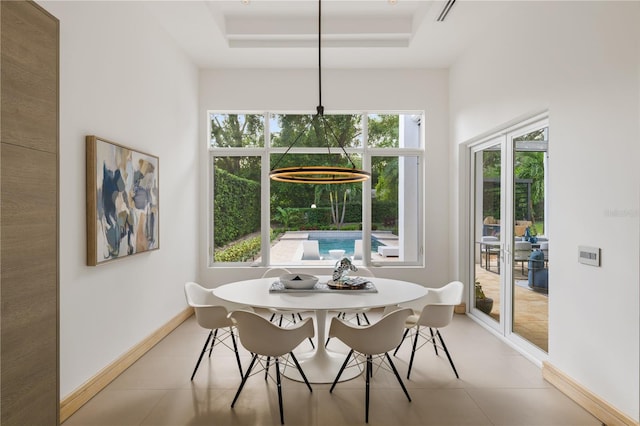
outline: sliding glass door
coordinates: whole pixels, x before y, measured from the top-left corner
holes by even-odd
[[[548,348],[549,229],[547,221],[548,157],[548,126],[546,118],[537,118],[510,128],[470,147],[471,169],[470,255],[471,259],[470,278],[475,284],[471,297],[471,313],[500,333],[515,341],[533,355],[539,358],[544,358]]]

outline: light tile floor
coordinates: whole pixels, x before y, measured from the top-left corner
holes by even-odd
[[[452,323],[442,331],[461,378],[457,380],[445,356],[436,356],[429,345],[417,352],[410,380],[405,381],[413,402],[407,401],[393,374],[380,369],[373,377],[371,387],[370,425],[509,425],[568,426],[597,425],[601,423],[563,394],[542,379],[540,369],[466,316],[456,314]],[[222,346],[216,347],[211,358],[204,359],[193,382],[189,378],[207,334],[191,317],[67,420],[63,426],[90,425],[126,426],[131,425],[175,426],[194,425],[279,425],[277,392],[274,381],[265,381],[262,374],[250,377],[234,409],[229,406],[241,381],[233,353]],[[286,425],[365,425],[364,412],[365,381],[360,377],[341,383],[329,394],[329,384],[314,384],[311,394],[303,383],[283,379],[284,416]],[[406,376],[410,351],[409,342],[405,342],[394,361],[404,380]],[[336,351],[347,349],[336,339],[332,339],[328,347]],[[250,355],[242,349],[243,367],[249,366]],[[295,352],[310,350],[310,344],[304,341]],[[380,312],[374,312],[369,316],[375,318]]]

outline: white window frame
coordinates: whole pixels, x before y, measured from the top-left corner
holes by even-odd
[[[262,250],[260,262],[214,262],[214,237],[215,219],[212,212],[214,197],[214,170],[213,166],[215,157],[245,157],[252,156],[261,157],[261,248],[270,247],[270,177],[270,154],[283,154],[288,147],[271,147],[270,140],[269,118],[273,114],[314,114],[308,111],[250,111],[208,110],[206,114],[207,132],[206,142],[208,151],[208,201],[207,205],[208,251],[208,266],[213,268],[222,267],[271,267],[270,250]],[[368,129],[368,115],[379,114],[417,115],[422,117],[421,123],[425,123],[423,111],[387,111],[383,112],[357,111],[341,111],[327,114],[358,114],[363,117],[362,134],[362,147],[344,147],[347,153],[361,156],[364,170],[370,170],[373,157],[414,157],[418,159],[417,177],[418,185],[416,207],[417,223],[415,232],[417,236],[416,256],[414,260],[373,261],[370,256],[363,256],[363,266],[413,267],[425,265],[425,238],[424,234],[425,188],[424,178],[425,174],[425,133],[422,125],[419,130],[419,146],[410,148],[381,148],[369,147],[367,143]],[[213,114],[263,115],[265,136],[264,147],[237,148],[217,147],[211,145],[211,118]],[[363,181],[362,202],[363,253],[371,253],[371,195],[371,180]],[[292,154],[327,154],[327,147],[308,147],[298,148],[294,146],[287,153]],[[296,263],[289,265],[276,265],[283,267],[289,266],[304,267],[309,265]],[[332,153],[343,152],[338,148],[331,148]]]

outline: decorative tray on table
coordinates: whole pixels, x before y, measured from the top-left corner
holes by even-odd
[[[318,281],[312,288],[303,289],[297,288],[288,288],[279,280],[274,281],[269,288],[269,292],[286,293],[319,293],[340,292],[349,291],[369,293],[377,293],[377,290],[374,284],[366,278],[358,277],[346,279],[338,282],[331,280],[327,282],[322,282]]]

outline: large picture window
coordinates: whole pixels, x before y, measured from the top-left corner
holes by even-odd
[[[325,115],[333,134],[329,139],[314,125],[311,114],[247,113],[237,114],[209,112],[209,139],[211,190],[209,214],[212,225],[210,238],[210,265],[263,266],[332,265],[343,256],[349,257],[357,264],[372,265],[423,265],[423,158],[424,152],[422,114],[386,113],[382,114],[364,113]],[[348,167],[351,163],[370,172],[372,177],[369,181],[349,184],[299,184],[271,181],[268,172],[275,168],[306,165],[328,165]]]

